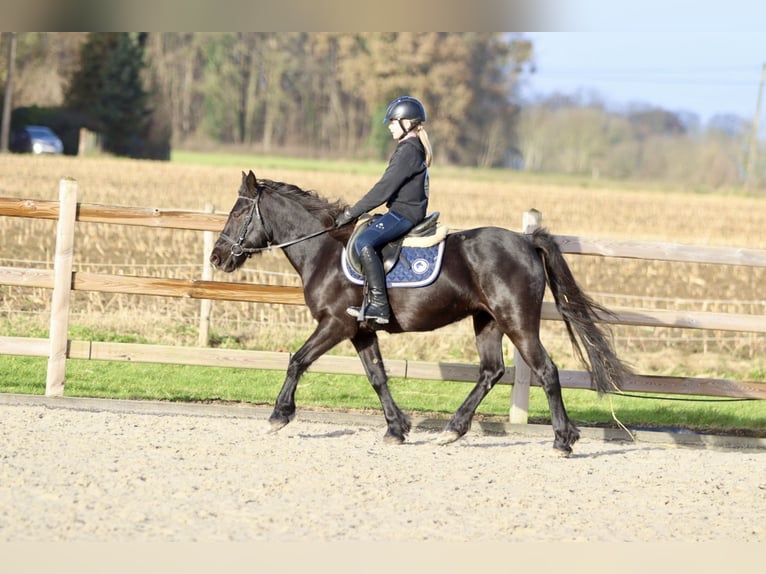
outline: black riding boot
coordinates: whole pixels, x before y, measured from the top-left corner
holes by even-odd
[[[382,262],[373,247],[368,246],[363,248],[359,255],[361,265],[368,284],[369,303],[364,309],[364,320],[371,320],[380,324],[388,324],[390,316],[390,309],[387,296],[385,274]],[[351,315],[360,318],[361,307],[349,307],[346,311]]]

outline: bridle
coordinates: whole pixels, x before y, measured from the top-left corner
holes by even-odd
[[[282,248],[310,239],[331,231],[333,227],[320,230],[304,236],[278,244],[272,244],[271,234],[267,231],[265,222],[262,216],[260,208],[260,202],[262,194],[259,190],[255,198],[240,195],[239,197],[248,201],[252,204],[236,241],[223,232],[220,233],[220,237],[231,244],[231,252],[232,256],[237,257],[244,255],[248,256],[265,251]],[[267,243],[267,247],[244,247],[243,244],[247,235],[249,228],[253,221],[256,216],[263,229]]]

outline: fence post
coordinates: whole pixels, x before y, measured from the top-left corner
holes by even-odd
[[[531,372],[528,366],[523,360],[517,349],[514,349],[514,357],[513,361],[515,369],[514,383],[512,389],[511,401],[509,417],[509,422],[513,424],[526,424],[528,420],[529,390],[530,390]],[[522,233],[529,234],[541,226],[542,218],[542,213],[535,209],[530,209],[524,213],[522,221]]]
[[[200,310],[199,333],[198,345],[206,348],[209,344],[210,321],[212,305],[212,300],[206,299],[202,299],[200,305]],[[215,239],[214,232],[210,231],[205,231],[203,235],[203,258],[202,279],[206,281],[212,280],[213,274],[213,268],[209,258],[213,248]],[[211,214],[215,213],[215,208],[211,203],[205,203],[205,212]]]
[[[46,396],[62,396],[64,389],[68,341],[68,324],[71,296],[75,224],[77,209],[77,181],[70,178],[65,178],[60,181],[59,194],[59,215],[57,226],[54,266],[54,283],[51,301],[50,332],[50,348],[46,380]]]

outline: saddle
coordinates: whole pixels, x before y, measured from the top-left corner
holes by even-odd
[[[448,231],[446,226],[439,225],[438,220],[440,212],[433,212],[403,236],[393,241],[388,243],[378,250],[382,260],[385,273],[389,272],[399,260],[403,247],[407,246],[420,247],[428,247],[436,245],[446,237]],[[379,218],[381,214],[375,214],[360,218],[346,246],[346,259],[349,267],[358,274],[362,275],[362,268],[354,244],[359,235]]]

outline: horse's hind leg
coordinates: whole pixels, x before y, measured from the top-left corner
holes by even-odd
[[[568,457],[572,451],[572,446],[579,438],[580,434],[578,428],[569,420],[563,401],[558,370],[540,341],[538,336],[529,334],[511,337],[523,359],[529,367],[533,376],[545,391],[551,415],[552,426],[555,438],[553,447]]]
[[[387,443],[400,444],[404,442],[406,435],[410,432],[411,425],[409,417],[401,411],[394,401],[387,383],[388,378],[384,368],[383,362],[378,343],[377,335],[373,332],[361,330],[351,340],[363,364],[367,376],[381,403],[387,424],[387,430],[384,439]]]
[[[503,333],[490,315],[482,313],[474,316],[474,328],[477,348],[480,360],[480,373],[477,383],[450,420],[445,429],[436,440],[440,444],[447,444],[455,441],[467,433],[470,428],[472,419],[478,406],[505,372],[502,347],[502,341]]]

